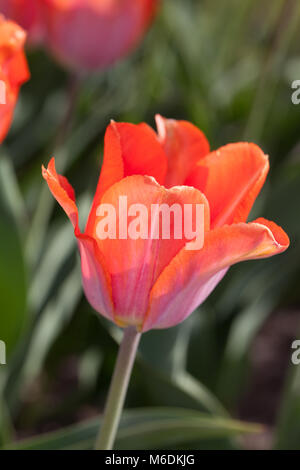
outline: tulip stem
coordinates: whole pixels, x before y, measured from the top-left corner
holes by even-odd
[[[141,335],[136,329],[135,327],[129,327],[124,331],[124,335],[119,350],[105,408],[103,420],[98,437],[97,436],[95,448],[97,450],[111,450],[113,447],[120,420],[123,407],[133,366],[137,350]]]

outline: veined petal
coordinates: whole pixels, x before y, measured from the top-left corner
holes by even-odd
[[[154,177],[158,183],[163,184],[167,169],[167,158],[158,140],[156,133],[147,125],[142,123],[137,125],[126,123],[121,123],[111,122],[106,131],[104,146],[104,155],[103,164],[96,192],[85,232],[90,233],[94,224],[95,218],[95,211],[98,206],[105,191],[111,186],[126,176],[137,175],[146,175]]]
[[[185,184],[185,180],[200,159],[210,152],[209,144],[204,134],[195,126],[189,122],[171,119],[167,119],[157,114],[156,118],[157,128],[160,141],[168,158],[168,169],[165,182],[165,187],[170,187],[177,185]]]
[[[152,328],[165,328],[173,326],[181,322],[188,316],[202,303],[225,274],[228,267],[241,261],[269,257],[285,251],[289,245],[289,239],[285,232],[273,222],[261,218],[251,223],[240,223],[215,229],[206,234],[205,244],[202,250],[190,252],[183,248],[164,270],[155,283],[151,291],[148,311],[142,329],[146,331]]]
[[[210,204],[211,216],[211,224],[212,228],[219,227],[223,225],[246,221],[254,202],[264,183],[268,172],[269,167],[268,158],[257,145],[249,143],[238,143],[234,144],[229,144],[209,154],[200,160],[187,178],[186,183],[199,189],[205,194]]]
[[[103,254],[108,270],[111,274],[112,292],[117,321],[120,325],[133,324],[140,327],[147,309],[150,289],[164,268],[190,239],[185,236],[184,223],[184,218],[178,214],[184,214],[184,205],[189,204],[195,210],[197,204],[203,206],[204,214],[203,226],[199,230],[209,231],[209,208],[205,196],[196,189],[184,186],[167,189],[160,185],[152,178],[147,176],[135,175],[123,179],[108,189],[102,197],[91,236],[97,240],[100,250]],[[109,238],[101,234],[100,227],[112,207],[112,232]],[[177,217],[173,212],[169,219],[165,212],[163,220],[159,213],[162,203],[165,210],[177,211]],[[129,231],[138,220],[137,228],[138,236],[134,239],[134,233]],[[163,233],[162,226],[162,220],[166,223],[167,230]],[[100,213],[99,209],[107,211],[105,215]],[[179,235],[177,239],[174,235],[175,230]]]
[[[68,216],[74,228],[74,232],[78,242],[81,260],[81,268],[83,285],[86,297],[94,309],[106,317],[112,320],[114,315],[111,291],[111,284],[110,275],[106,267],[104,258],[96,241],[91,237],[85,234],[81,234],[78,224],[78,211],[75,200],[75,194],[73,188],[65,177],[56,172],[54,157],[52,158],[47,169],[42,166],[42,174],[48,185],[51,192],[57,201],[62,207]]]

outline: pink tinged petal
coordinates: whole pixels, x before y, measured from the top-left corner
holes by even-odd
[[[110,320],[114,321],[114,309],[112,301],[111,284],[110,276],[105,266],[105,260],[99,249],[95,240],[89,236],[83,235],[78,235],[77,237],[81,260],[81,268],[83,288],[87,299],[91,306],[98,312]]]
[[[250,224],[241,223],[214,229],[206,235],[205,245],[202,250],[192,252],[182,249],[164,270],[154,285],[150,295],[149,307],[142,330],[146,331],[153,328],[166,328],[178,324],[191,314],[206,298],[222,278],[230,266],[241,261],[269,257],[285,251],[289,245],[289,239],[283,230],[274,223],[262,219],[258,219]]]
[[[109,273],[105,265],[105,261],[95,240],[87,235],[81,234],[78,224],[78,212],[75,200],[75,194],[73,188],[65,177],[56,172],[54,159],[51,159],[47,168],[42,167],[42,173],[54,197],[62,207],[68,216],[74,228],[74,232],[77,239],[81,258],[81,266],[83,286],[87,298],[94,309],[106,317],[112,320],[114,319],[113,306],[111,294],[111,282]]]
[[[153,230],[151,234],[151,204],[165,204],[170,207],[175,204],[181,207],[185,204],[200,204],[204,206],[205,231],[209,230],[209,209],[206,199],[198,190],[188,187],[177,187],[167,190],[152,178],[147,176],[136,175],[125,178],[111,187],[102,197],[101,205],[108,204],[114,207],[116,212],[116,239],[99,237],[99,225],[104,218],[97,215],[92,236],[97,239],[100,250],[103,254],[108,270],[111,274],[112,294],[118,323],[124,325],[133,324],[140,327],[147,309],[150,289],[164,268],[189,240],[184,235],[184,229],[182,239],[174,239],[174,220],[171,216],[170,239],[161,239],[161,231],[158,239],[153,239]],[[126,196],[128,210],[134,204],[142,204],[147,211],[141,217],[142,223],[148,227],[146,239],[133,239],[128,236],[128,229],[135,217],[129,216],[125,226],[125,232],[124,239],[120,238],[120,219],[128,212],[124,207],[119,209],[120,198]]]

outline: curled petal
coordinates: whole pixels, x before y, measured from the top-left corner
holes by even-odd
[[[207,233],[204,246],[201,250],[192,252],[182,249],[164,270],[155,283],[151,291],[148,311],[142,329],[146,331],[152,328],[165,328],[173,326],[184,320],[196,308],[202,303],[224,275],[228,267],[241,261],[269,257],[285,251],[289,245],[289,239],[285,232],[277,225],[264,219],[258,219],[250,224],[242,223],[220,227]]]
[[[163,184],[167,169],[167,159],[154,131],[148,125],[144,124],[135,125],[133,124],[111,122],[106,131],[104,147],[104,159],[98,184],[91,211],[86,228],[87,233],[89,233],[94,224],[95,216],[95,211],[98,206],[105,191],[111,186],[126,176],[137,175],[146,175],[154,177],[158,183]]]
[[[74,230],[77,240],[81,258],[81,268],[83,285],[86,296],[88,300],[95,310],[113,321],[113,306],[111,294],[111,282],[109,273],[106,267],[104,258],[95,240],[91,237],[85,234],[81,234],[78,224],[78,211],[75,200],[75,194],[73,188],[65,177],[56,172],[54,157],[52,158],[47,168],[42,167],[42,174],[48,185],[51,192],[57,201],[62,207],[68,216],[75,230]]]
[[[186,180],[186,184],[193,186],[203,191],[209,201],[211,213],[211,224],[213,228],[228,224],[242,222],[246,221],[254,202],[262,187],[265,181],[269,168],[268,158],[257,145],[249,143],[237,143],[227,145],[216,151],[212,152],[205,157],[201,159]]]
[[[47,169],[42,165],[42,174],[47,183],[50,190],[54,197],[64,210],[70,219],[72,224],[75,229],[78,228],[78,211],[75,200],[75,194],[73,189],[65,177],[64,177],[56,173],[55,162],[54,158],[52,158],[49,163]]]
[[[165,182],[165,187],[170,187],[177,185],[185,184],[185,180],[200,159],[209,153],[209,144],[204,134],[195,126],[189,122],[170,119],[166,119],[157,114],[156,119],[157,127],[160,141],[168,158],[168,169]]]

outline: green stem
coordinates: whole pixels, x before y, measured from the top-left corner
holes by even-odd
[[[100,431],[96,441],[95,450],[112,450],[119,424],[129,382],[136,354],[141,335],[136,329],[135,327],[128,327],[124,332],[123,339],[119,351],[109,391],[104,413],[104,416]]]

